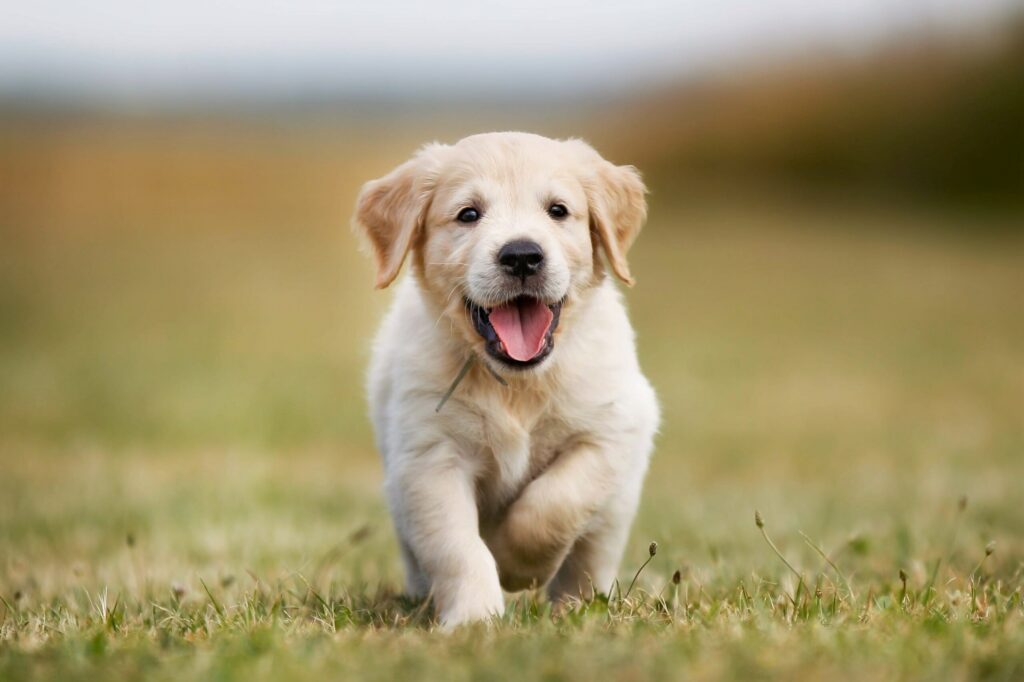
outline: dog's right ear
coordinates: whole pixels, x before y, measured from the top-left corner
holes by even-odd
[[[354,223],[367,237],[377,267],[376,288],[385,288],[394,281],[416,236],[422,229],[437,175],[437,152],[443,145],[425,146],[410,160],[400,165],[384,177],[367,182],[362,188],[357,202]]]

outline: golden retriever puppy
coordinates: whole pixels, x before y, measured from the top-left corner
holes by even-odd
[[[385,473],[385,488],[406,570],[406,589],[414,596],[432,595],[441,623],[447,627],[503,613],[503,591],[546,585],[553,600],[607,591],[614,580],[638,502],[660,414],[655,394],[638,366],[633,333],[620,295],[603,261],[622,282],[633,283],[625,256],[646,218],[645,188],[634,167],[612,165],[580,140],[558,141],[522,132],[473,135],[453,145],[431,144],[384,177],[365,184],[359,198],[354,222],[365,234],[376,262],[378,289],[392,284],[406,258],[411,262],[376,339],[369,375],[369,402]]]

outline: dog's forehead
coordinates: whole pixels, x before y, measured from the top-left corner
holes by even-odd
[[[578,156],[568,143],[536,135],[523,133],[490,133],[467,137],[447,149],[438,180],[439,188],[455,191],[468,185],[492,184],[508,189],[529,190],[548,182],[570,181],[578,176],[580,164]]]

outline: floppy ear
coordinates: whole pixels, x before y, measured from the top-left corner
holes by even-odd
[[[384,177],[367,182],[362,188],[357,203],[354,221],[367,237],[376,263],[377,273],[375,286],[379,289],[387,287],[397,276],[417,233],[422,229],[436,177],[434,152],[441,145],[430,145],[422,149],[410,160],[400,165]]]
[[[624,283],[631,286],[634,282],[627,263],[626,254],[642,228],[647,215],[646,188],[638,171],[632,166],[617,166],[600,157],[589,145],[576,141],[588,150],[590,173],[584,180],[584,186],[590,206],[591,230],[598,240],[615,275]]]

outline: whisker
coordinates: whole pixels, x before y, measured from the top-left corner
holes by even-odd
[[[442,307],[442,311],[438,318],[435,321],[434,325],[435,330],[441,320],[445,316],[445,312],[450,302],[452,297],[459,288],[459,284],[455,284],[445,299],[444,306]]]
[[[446,296],[445,300],[445,304],[447,305],[456,291],[459,287],[459,284],[455,284],[449,294]]]

